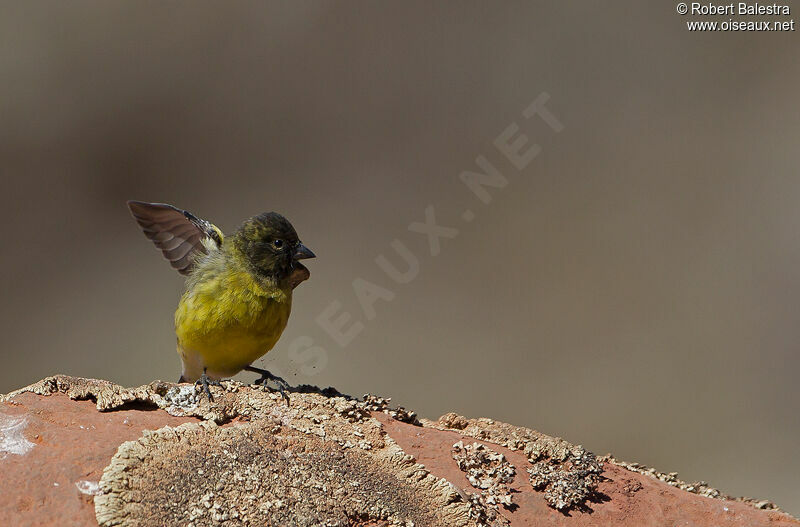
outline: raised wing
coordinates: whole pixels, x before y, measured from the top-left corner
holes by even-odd
[[[212,250],[219,248],[223,242],[223,237],[221,231],[208,221],[198,218],[189,212],[167,204],[135,201],[127,201],[128,207],[145,234],[162,252],[164,256],[178,272],[185,275],[191,272],[196,257],[200,254],[207,254]]]

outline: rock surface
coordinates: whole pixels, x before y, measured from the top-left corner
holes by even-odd
[[[103,381],[56,375],[0,398],[0,515],[9,525],[110,526],[188,525],[370,526],[588,525],[800,526],[799,522],[766,501],[732,499],[703,484],[690,484],[641,466],[598,457],[580,447],[528,429],[488,420],[448,414],[436,421],[418,420],[413,412],[389,406],[388,401],[371,395],[359,401],[329,390],[299,389],[288,406],[278,394],[233,382],[214,389],[214,403],[196,394],[193,386],[159,382],[131,389]]]

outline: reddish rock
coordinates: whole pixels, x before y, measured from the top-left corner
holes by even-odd
[[[412,455],[436,476],[445,478],[467,491],[474,490],[451,455],[452,445],[459,441],[477,441],[503,454],[517,469],[517,475],[512,486],[515,509],[502,511],[502,515],[509,519],[511,526],[593,526],[604,525],[649,527],[673,525],[728,527],[751,527],[760,525],[798,527],[800,523],[784,513],[760,510],[742,502],[709,498],[684,491],[652,478],[606,462],[602,475],[604,479],[599,483],[596,496],[580,510],[561,512],[549,507],[541,493],[533,490],[524,471],[530,464],[523,453],[452,431],[446,431],[414,426],[394,420],[384,415],[376,415],[392,438],[408,453]]]
[[[372,396],[366,404],[338,395],[314,393],[294,394],[289,407],[278,396],[233,383],[226,392],[216,391],[216,403],[193,398],[191,390],[164,382],[129,390],[106,382],[56,376],[0,399],[0,516],[9,525],[97,526],[99,517],[106,525],[150,525],[156,504],[164,510],[163,524],[182,524],[191,512],[194,525],[215,525],[215,518],[230,518],[233,525],[275,524],[270,519],[291,517],[292,506],[305,512],[300,525],[316,525],[327,517],[351,518],[349,525],[384,526],[411,520],[417,525],[448,525],[577,526],[611,525],[660,526],[664,525],[800,527],[800,522],[777,510],[762,510],[742,501],[699,496],[609,461],[601,465],[580,448],[525,428],[449,414],[437,422],[423,421],[421,427],[412,412],[388,408],[386,401]],[[545,469],[569,475],[584,454],[600,475],[585,470],[561,482],[589,496],[558,511],[529,480],[528,469],[545,462]],[[279,494],[294,485],[271,486],[257,470],[291,470],[322,480],[329,473],[343,474],[321,486],[304,480],[305,494],[320,502],[298,502]],[[491,454],[484,479],[470,476],[485,487],[476,489],[454,459],[453,446],[459,442],[462,465],[464,456]],[[511,508],[492,503],[492,487],[487,484],[501,454],[505,472],[498,488],[513,499]],[[251,495],[232,479],[214,479],[213,471],[250,471],[258,490]],[[215,447],[231,457],[233,465],[211,463]],[[363,505],[363,509],[348,512],[336,506],[339,499]],[[198,483],[187,475],[205,465],[207,477]],[[245,501],[242,494],[257,501],[246,508],[235,509]],[[270,458],[269,466],[258,468],[251,463]],[[143,432],[199,422],[152,434]],[[329,463],[331,467],[313,476],[317,466]],[[95,507],[93,492],[103,492]],[[508,479],[509,463],[516,473]],[[384,490],[370,494],[370,486]],[[231,426],[218,428],[213,422]]]
[[[136,409],[123,409],[112,412],[98,412],[93,401],[74,401],[62,393],[46,397],[30,393],[23,393],[0,405],[0,415],[25,417],[27,423],[21,433],[36,446],[24,455],[7,454],[0,462],[0,518],[6,519],[6,525],[21,526],[55,526],[64,527],[96,525],[93,496],[81,493],[76,485],[80,481],[99,482],[103,471],[122,442],[137,439],[145,429],[155,429],[167,425],[176,425],[197,419],[173,417],[161,410],[147,411]]]

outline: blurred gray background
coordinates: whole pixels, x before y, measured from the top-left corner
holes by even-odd
[[[125,199],[172,202],[231,231],[246,217],[271,209],[286,214],[318,257],[309,263],[313,277],[296,291],[293,317],[278,347],[259,363],[298,382],[332,385],[349,394],[378,393],[433,419],[448,411],[507,420],[692,479],[703,479],[731,494],[770,498],[792,513],[800,513],[799,313],[800,295],[799,65],[797,33],[689,33],[674,3],[629,1],[610,4],[575,2],[484,3],[260,2],[1,2],[0,7],[0,132],[3,368],[0,372],[0,393],[60,372],[135,385],[179,376],[172,317],[183,283],[136,227],[125,206]],[[458,179],[484,154],[510,181],[485,206]],[[519,172],[493,147],[494,138],[513,122],[542,152]],[[389,244],[399,238],[419,259],[419,275],[407,285],[395,285],[374,262],[380,253],[402,266]],[[351,343],[341,348],[315,320],[334,301],[365,327]],[[433,204],[438,222],[461,231],[432,258],[425,236],[407,229]],[[393,291],[393,301],[377,300],[374,319],[367,320],[352,290],[358,277]],[[520,112],[543,91],[551,95],[547,106],[566,126],[560,134]],[[314,339],[315,354],[291,356],[288,345],[303,335]],[[460,218],[466,208],[477,215],[470,224]]]

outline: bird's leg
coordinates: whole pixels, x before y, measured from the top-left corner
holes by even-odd
[[[289,383],[282,378],[266,370],[249,365],[244,368],[245,371],[261,374],[261,377],[255,381],[255,384],[262,384],[267,387],[267,382],[271,380],[275,382],[282,397],[286,400],[287,404],[289,403],[289,398],[286,392],[290,387]]]
[[[204,367],[204,373],[200,377],[195,383],[195,385],[201,385],[210,402],[213,402],[214,400],[209,387],[210,385],[222,387],[222,383],[218,380],[215,380],[208,377],[206,373],[207,369]]]

